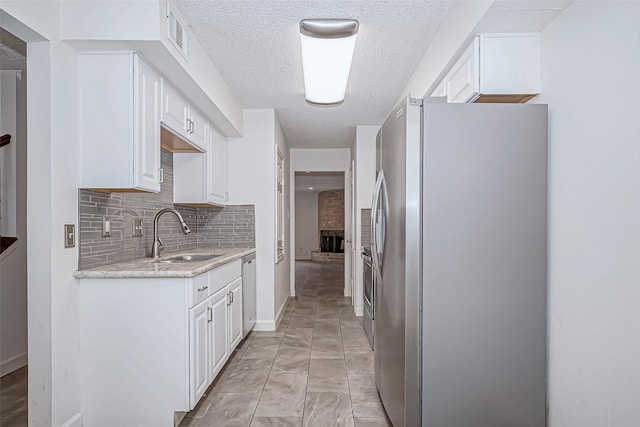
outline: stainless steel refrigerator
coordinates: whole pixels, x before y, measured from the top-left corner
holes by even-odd
[[[372,208],[372,250],[376,288],[375,369],[377,387],[385,409],[394,427],[545,426],[546,394],[547,126],[547,105],[493,104],[448,104],[434,100],[405,99],[392,111],[379,132],[377,149],[378,173]]]

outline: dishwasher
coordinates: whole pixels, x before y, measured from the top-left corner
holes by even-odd
[[[256,255],[253,253],[242,258],[242,270],[243,292],[243,337],[246,337],[256,323]]]

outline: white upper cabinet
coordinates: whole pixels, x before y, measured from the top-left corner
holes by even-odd
[[[191,106],[189,108],[190,138],[192,144],[206,152],[207,142],[207,132],[209,127],[208,123],[204,118],[200,112]]]
[[[160,157],[160,76],[136,54],[130,51],[102,51],[98,52],[81,52],[79,56],[79,134],[82,146],[81,159],[81,187],[105,191],[144,191],[159,192],[162,175]]]
[[[174,203],[195,206],[224,206],[226,202],[226,138],[212,127],[207,129],[206,137],[207,143],[207,153],[174,153]]]
[[[162,80],[162,112],[161,119],[162,125],[194,147],[201,152],[206,151],[206,135],[208,127],[208,122],[201,113],[192,106],[187,101],[164,77]]]
[[[482,34],[476,37],[454,65],[443,80],[445,86],[438,85],[431,96],[447,96],[447,101],[451,103],[480,102],[525,102],[541,92],[540,43],[540,33],[503,33],[499,34]]]
[[[207,202],[218,205],[225,205],[226,201],[226,138],[211,127],[209,134],[209,149],[207,153]]]
[[[162,110],[161,121],[164,126],[179,136],[185,139],[189,139],[188,123],[189,115],[189,107],[187,102],[171,85],[167,83],[165,79],[162,79]]]

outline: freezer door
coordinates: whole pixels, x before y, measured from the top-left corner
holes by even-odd
[[[422,425],[432,427],[497,427],[518,426],[541,427],[545,425],[546,326],[547,110],[545,105],[489,104],[456,104],[434,105],[424,104],[423,246],[423,348]]]

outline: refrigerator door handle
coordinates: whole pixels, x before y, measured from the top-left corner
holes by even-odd
[[[379,245],[376,252],[379,257],[379,262],[381,265],[382,258],[384,254],[386,239],[386,228],[387,218],[389,213],[388,209],[389,205],[387,201],[387,191],[386,180],[384,175],[382,173],[379,199],[380,209],[379,213],[382,217],[378,218],[379,224],[379,235],[375,242]]]
[[[379,211],[378,207],[380,200],[380,194],[384,180],[384,174],[382,170],[380,170],[374,189],[374,193],[371,212],[371,243],[374,277],[381,283],[382,277],[380,263],[380,255],[378,251],[378,238],[379,234],[378,225],[378,215]]]
[[[370,232],[372,259],[374,277],[378,278],[377,277],[377,263],[376,240],[375,238],[377,233],[376,229],[377,211],[378,199],[381,182],[382,171],[380,171],[376,180],[373,193],[373,197],[371,209],[370,228]]]

